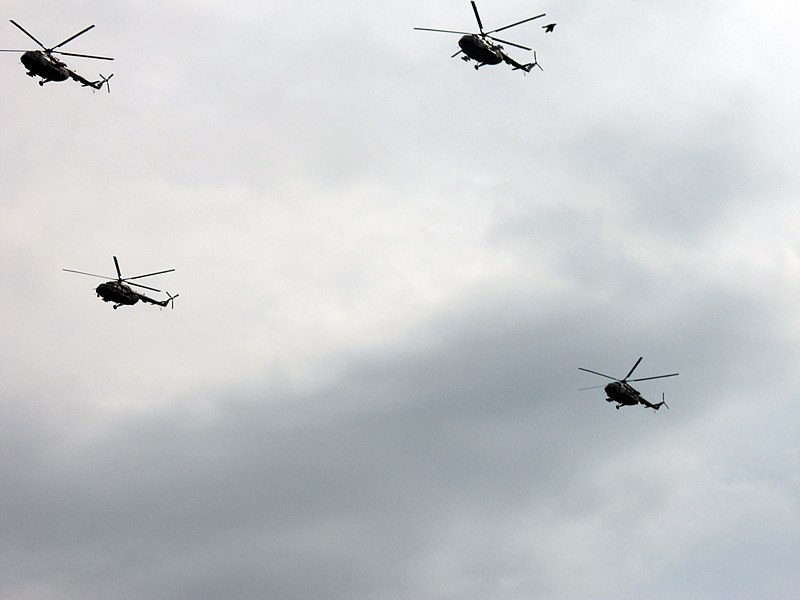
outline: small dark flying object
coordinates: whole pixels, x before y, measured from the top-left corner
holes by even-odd
[[[131,280],[138,279],[175,271],[175,269],[165,270],[132,277],[122,278],[120,269],[116,255],[113,258],[118,276],[116,280],[110,277],[68,269],[62,269],[63,271],[91,276],[109,280],[99,285],[96,289],[97,296],[106,302],[114,302],[113,309],[123,305],[134,305],[140,300],[144,302],[162,307],[169,305],[174,309],[174,300],[179,294],[173,296],[166,292],[168,298],[160,301],[148,297],[133,290],[130,286],[135,286],[160,293],[161,290],[136,283]]]
[[[545,28],[545,33],[553,32],[556,25],[556,23],[552,23],[542,27],[544,30]]]
[[[98,91],[105,84],[110,94],[110,88],[109,81],[113,74],[106,77],[100,74],[100,79],[95,81],[89,81],[67,67],[65,63],[52,55],[56,54],[103,60],[115,60],[108,57],[71,53],[55,50],[95,27],[93,24],[53,47],[47,48],[42,43],[15,21],[9,21],[40,46],[43,50],[0,50],[0,52],[22,52],[20,59],[27,70],[27,74],[31,77],[40,77],[39,85],[41,86],[50,81],[60,82],[70,79],[80,83],[85,87],[90,87]]]
[[[494,65],[504,62],[509,65],[515,70],[521,70],[527,74],[535,66],[543,70],[538,63],[535,51],[533,63],[519,63],[504,52],[503,47],[500,43],[531,51],[531,48],[494,37],[491,34],[543,17],[544,13],[509,25],[488,31],[484,30],[475,2],[471,0],[471,4],[479,27],[479,33],[415,27],[414,30],[461,34],[462,36],[458,42],[460,50],[451,56],[451,59],[463,53],[462,60],[468,62],[473,59],[477,64],[473,66],[476,70],[485,65]]]
[[[641,356],[632,368],[623,379],[618,379],[598,372],[583,368],[578,369],[607,378],[614,380],[612,383],[607,384],[604,388],[607,395],[606,402],[616,402],[616,408],[619,409],[622,405],[631,406],[641,404],[652,409],[657,410],[662,406],[669,408],[666,404],[662,396],[662,401],[654,404],[645,399],[641,394],[628,383],[629,378],[642,360]],[[677,376],[678,373],[669,374],[629,380],[633,382]],[[588,388],[581,388],[581,390],[595,389],[603,386],[595,386]]]

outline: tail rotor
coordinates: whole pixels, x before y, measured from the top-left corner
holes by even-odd
[[[538,61],[537,56],[535,50],[534,53],[534,60],[533,62],[528,64],[528,68],[527,70],[528,72],[534,67],[538,67],[542,72],[543,70],[542,66],[538,63]]]
[[[164,292],[167,294],[168,298],[165,302],[165,306],[170,306],[173,310],[174,308],[174,299],[178,297],[180,295],[178,294],[172,296],[168,291]]]
[[[542,71],[544,70],[538,62],[537,56],[534,50],[534,61],[530,63],[523,64],[519,64],[512,61],[510,64],[512,64],[514,69],[522,69],[525,74],[529,73],[533,67],[538,67]]]
[[[110,85],[109,80],[113,77],[113,73],[107,77],[101,74],[99,75],[101,79],[92,83],[93,87],[97,90],[101,90],[105,84],[108,93],[110,93]]]
[[[664,392],[662,392],[662,398],[661,402],[650,406],[656,411],[658,410],[663,406],[668,409],[670,408],[667,404],[666,405]]]

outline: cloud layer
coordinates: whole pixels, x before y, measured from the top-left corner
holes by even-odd
[[[453,59],[457,36],[416,32],[411,27],[473,28],[469,3],[375,7],[348,1],[334,6],[190,3],[72,3],[58,7],[12,2],[8,15],[49,44],[95,22],[68,50],[116,56],[111,96],[67,84],[35,85],[11,53],[2,58],[6,128],[0,152],[5,170],[0,265],[3,269],[0,440],[4,510],[0,551],[0,594],[5,598],[481,598],[790,598],[795,593],[800,519],[795,359],[798,348],[797,149],[791,124],[799,120],[789,25],[799,9],[781,0],[769,5],[770,20],[745,2],[534,6],[515,1],[502,6],[479,3],[484,24],[492,28],[544,10],[559,26],[547,35],[534,23],[509,31],[509,39],[534,45],[545,70],[525,76],[501,67],[475,70]],[[126,276],[174,267],[177,272],[151,279],[153,286],[181,294],[174,311],[138,306],[113,311],[93,295],[97,281],[62,272],[62,267],[111,274],[116,254]],[[681,377],[640,384],[649,399],[665,393],[670,411],[613,410],[600,391],[576,391],[605,381],[577,370],[581,366],[621,377],[642,354],[639,377],[678,371]],[[9,23],[0,45],[12,49],[29,41]],[[77,58],[69,66],[91,78],[98,65]]]

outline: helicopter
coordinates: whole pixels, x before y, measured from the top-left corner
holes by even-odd
[[[662,401],[654,404],[645,399],[641,394],[628,383],[629,379],[644,357],[639,357],[635,364],[623,379],[619,379],[591,370],[579,367],[579,370],[591,373],[614,380],[613,382],[605,385],[604,389],[607,395],[606,402],[616,402],[616,410],[623,406],[633,406],[641,404],[656,411],[662,406],[669,408],[665,401],[662,393]],[[669,374],[629,380],[634,382],[676,376],[680,373],[673,373]],[[595,386],[587,388],[581,388],[581,390],[595,389],[603,386]]]
[[[47,82],[54,81],[58,82],[71,79],[86,87],[91,87],[95,90],[101,90],[104,84],[110,94],[110,87],[109,81],[113,74],[106,77],[100,73],[100,79],[95,81],[89,81],[68,68],[66,64],[53,55],[56,54],[104,60],[114,60],[113,58],[107,57],[58,51],[56,49],[64,45],[93,28],[94,24],[49,49],[20,25],[13,20],[9,21],[40,46],[43,50],[0,50],[0,52],[22,52],[20,59],[27,70],[27,75],[31,77],[40,77],[39,85],[43,86]]]
[[[461,34],[458,44],[461,49],[450,57],[454,58],[462,53],[461,59],[467,62],[474,60],[477,64],[473,66],[476,70],[485,65],[496,65],[504,62],[511,66],[513,70],[521,70],[527,73],[535,66],[543,70],[536,57],[536,53],[534,50],[534,62],[521,64],[509,56],[503,51],[503,46],[498,42],[526,50],[531,51],[531,48],[494,37],[490,35],[542,17],[545,13],[502,27],[485,32],[475,2],[471,0],[471,4],[479,27],[479,33],[475,33],[438,29],[415,27],[414,30]]]
[[[91,276],[109,280],[98,285],[95,291],[98,297],[107,302],[113,302],[113,308],[116,309],[123,305],[133,305],[140,301],[162,307],[169,305],[174,309],[174,300],[179,294],[173,296],[166,292],[168,298],[164,300],[155,300],[134,290],[129,286],[135,286],[157,292],[162,292],[155,288],[132,282],[133,279],[138,279],[175,271],[175,269],[165,270],[132,277],[122,277],[117,257],[113,257],[117,273],[117,280],[110,277],[69,269],[62,269],[63,271]]]

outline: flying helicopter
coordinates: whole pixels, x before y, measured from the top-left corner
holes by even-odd
[[[462,53],[461,59],[467,62],[474,60],[477,64],[473,66],[476,70],[485,65],[494,65],[504,62],[511,66],[513,70],[521,70],[527,73],[535,66],[543,70],[537,60],[535,50],[533,63],[519,63],[504,52],[501,43],[523,49],[532,52],[531,48],[494,37],[493,34],[545,16],[545,13],[532,17],[498,28],[489,31],[485,31],[474,0],[470,0],[479,28],[479,33],[415,27],[414,30],[461,34],[458,44],[461,49],[450,57],[454,58]]]
[[[22,52],[20,59],[27,70],[27,74],[31,77],[40,77],[39,86],[51,81],[64,81],[70,78],[85,87],[91,87],[95,90],[101,90],[104,84],[110,94],[110,86],[109,81],[113,74],[106,77],[100,74],[100,79],[95,81],[89,81],[68,68],[65,63],[53,55],[55,54],[104,60],[114,60],[113,58],[107,57],[58,51],[56,49],[64,45],[93,28],[93,24],[60,43],[50,48],[45,47],[40,41],[13,20],[9,21],[40,46],[42,50],[0,50],[0,52]]]
[[[62,269],[63,271],[96,277],[109,280],[98,285],[95,291],[98,297],[107,302],[114,302],[113,308],[116,309],[123,305],[133,305],[140,301],[162,307],[169,305],[174,309],[174,300],[179,294],[173,296],[166,292],[168,298],[164,300],[155,300],[134,290],[129,286],[135,286],[157,292],[162,292],[155,288],[132,282],[134,280],[175,271],[175,269],[165,270],[132,277],[122,277],[117,257],[113,257],[117,273],[117,280],[110,277],[69,269]]]
[[[591,370],[583,368],[578,369],[610,379],[615,380],[605,386],[604,389],[607,395],[606,402],[616,402],[616,410],[624,405],[629,406],[633,406],[640,404],[657,411],[662,406],[669,408],[666,404],[662,393],[662,401],[654,404],[645,399],[641,394],[628,383],[628,381],[635,382],[670,377],[680,375],[678,373],[655,376],[628,380],[643,359],[639,357],[635,364],[623,379],[619,379]],[[581,390],[595,389],[602,386],[594,386],[587,388],[581,388]]]

